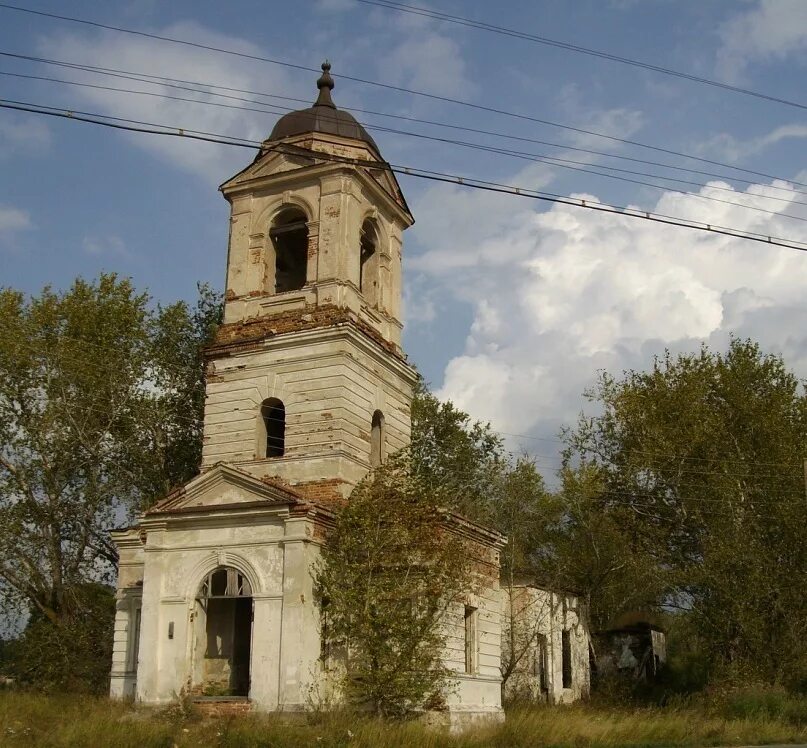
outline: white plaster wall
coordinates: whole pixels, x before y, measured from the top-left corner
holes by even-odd
[[[175,700],[183,690],[192,688],[195,598],[204,576],[218,566],[233,566],[246,575],[252,587],[254,611],[251,654],[251,700],[258,710],[303,709],[311,675],[319,653],[319,635],[309,570],[318,550],[311,548],[312,529],[305,520],[251,516],[248,524],[224,508],[218,516],[174,519],[149,528],[145,552],[142,640],[136,695],[143,703],[158,704]],[[169,627],[173,622],[173,638],[169,638]]]
[[[501,701],[501,644],[502,600],[498,582],[488,578],[479,584],[474,594],[450,607],[446,613],[444,623],[446,639],[446,646],[443,659],[447,668],[453,672],[451,686],[445,696],[452,726],[460,726],[464,722],[482,715],[496,719],[503,715]],[[465,656],[465,605],[477,608],[476,672],[467,674]]]
[[[408,444],[411,429],[410,410],[414,375],[411,369],[352,334],[339,329],[323,329],[268,340],[263,349],[216,360],[212,363],[207,387],[203,455],[203,468],[218,462],[234,463],[256,475],[278,475],[294,483],[329,478],[340,478],[353,484],[369,470],[371,420],[374,410],[382,410],[385,418],[386,454],[390,454]],[[286,411],[285,457],[257,460],[260,404],[268,397],[276,397],[283,401]]]
[[[507,658],[511,643],[510,626],[515,631],[515,648],[521,659],[505,685],[508,697],[524,697],[530,693],[534,698],[541,698],[539,678],[531,671],[532,658],[537,654],[536,634],[546,637],[547,649],[546,655],[548,696],[549,703],[570,703],[588,696],[590,688],[589,627],[580,601],[575,595],[556,592],[531,586],[520,585],[503,592],[505,609],[502,643],[503,654]],[[572,687],[563,688],[562,649],[562,630],[570,631]]]
[[[310,160],[272,152],[225,185],[223,191],[232,204],[227,276],[226,324],[308,305],[335,305],[352,310],[386,339],[399,347],[401,335],[401,233],[411,222],[411,218],[389,193],[396,187],[388,178],[372,179],[361,168],[322,160],[313,170]],[[269,233],[274,219],[282,210],[291,207],[299,208],[308,218],[309,252],[306,286],[298,291],[274,294],[274,250]],[[365,218],[372,218],[378,230],[378,285],[372,303],[362,296],[359,285],[360,230]],[[308,139],[307,146],[331,155],[366,158],[372,154],[362,147],[354,148],[342,139],[317,134]]]

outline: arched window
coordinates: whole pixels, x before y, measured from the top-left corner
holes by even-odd
[[[206,599],[226,597],[252,597],[252,592],[250,584],[246,577],[237,570],[231,567],[219,567],[207,575],[201,583],[197,598],[202,600]]]
[[[297,208],[291,208],[281,212],[275,219],[270,230],[270,236],[275,255],[274,282],[274,292],[279,293],[301,289],[306,284],[308,247],[308,231],[305,214]]]
[[[359,286],[362,294],[370,305],[377,305],[378,299],[378,233],[371,219],[364,221],[360,234],[360,261]]]
[[[260,411],[259,428],[259,456],[266,457],[278,457],[283,456],[285,449],[285,407],[282,401],[276,398],[269,398],[262,403]]]
[[[371,428],[371,439],[370,462],[372,467],[378,467],[383,462],[384,456],[385,439],[384,418],[383,414],[380,410],[376,410],[373,414]]]

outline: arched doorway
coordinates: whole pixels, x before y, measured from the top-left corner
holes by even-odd
[[[193,675],[194,691],[204,696],[245,696],[249,695],[253,604],[251,587],[246,577],[237,569],[230,567],[219,567],[206,575],[199,588],[195,602]]]

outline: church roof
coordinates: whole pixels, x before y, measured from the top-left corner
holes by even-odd
[[[314,105],[306,109],[291,112],[281,117],[275,125],[268,139],[270,141],[280,140],[291,136],[315,132],[324,133],[364,141],[380,154],[378,146],[362,125],[347,111],[337,109],[331,97],[331,91],[334,87],[334,81],[330,74],[331,65],[327,61],[322,64],[323,73],[316,83],[319,90],[318,97]]]

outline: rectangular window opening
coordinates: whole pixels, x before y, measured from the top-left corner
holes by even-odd
[[[567,689],[572,687],[572,672],[571,649],[571,638],[569,630],[562,630],[562,687]]]
[[[477,627],[478,611],[475,607],[465,606],[464,611],[465,639],[465,672],[469,674],[476,674],[478,665],[477,658],[478,645],[477,641],[478,637]]]

